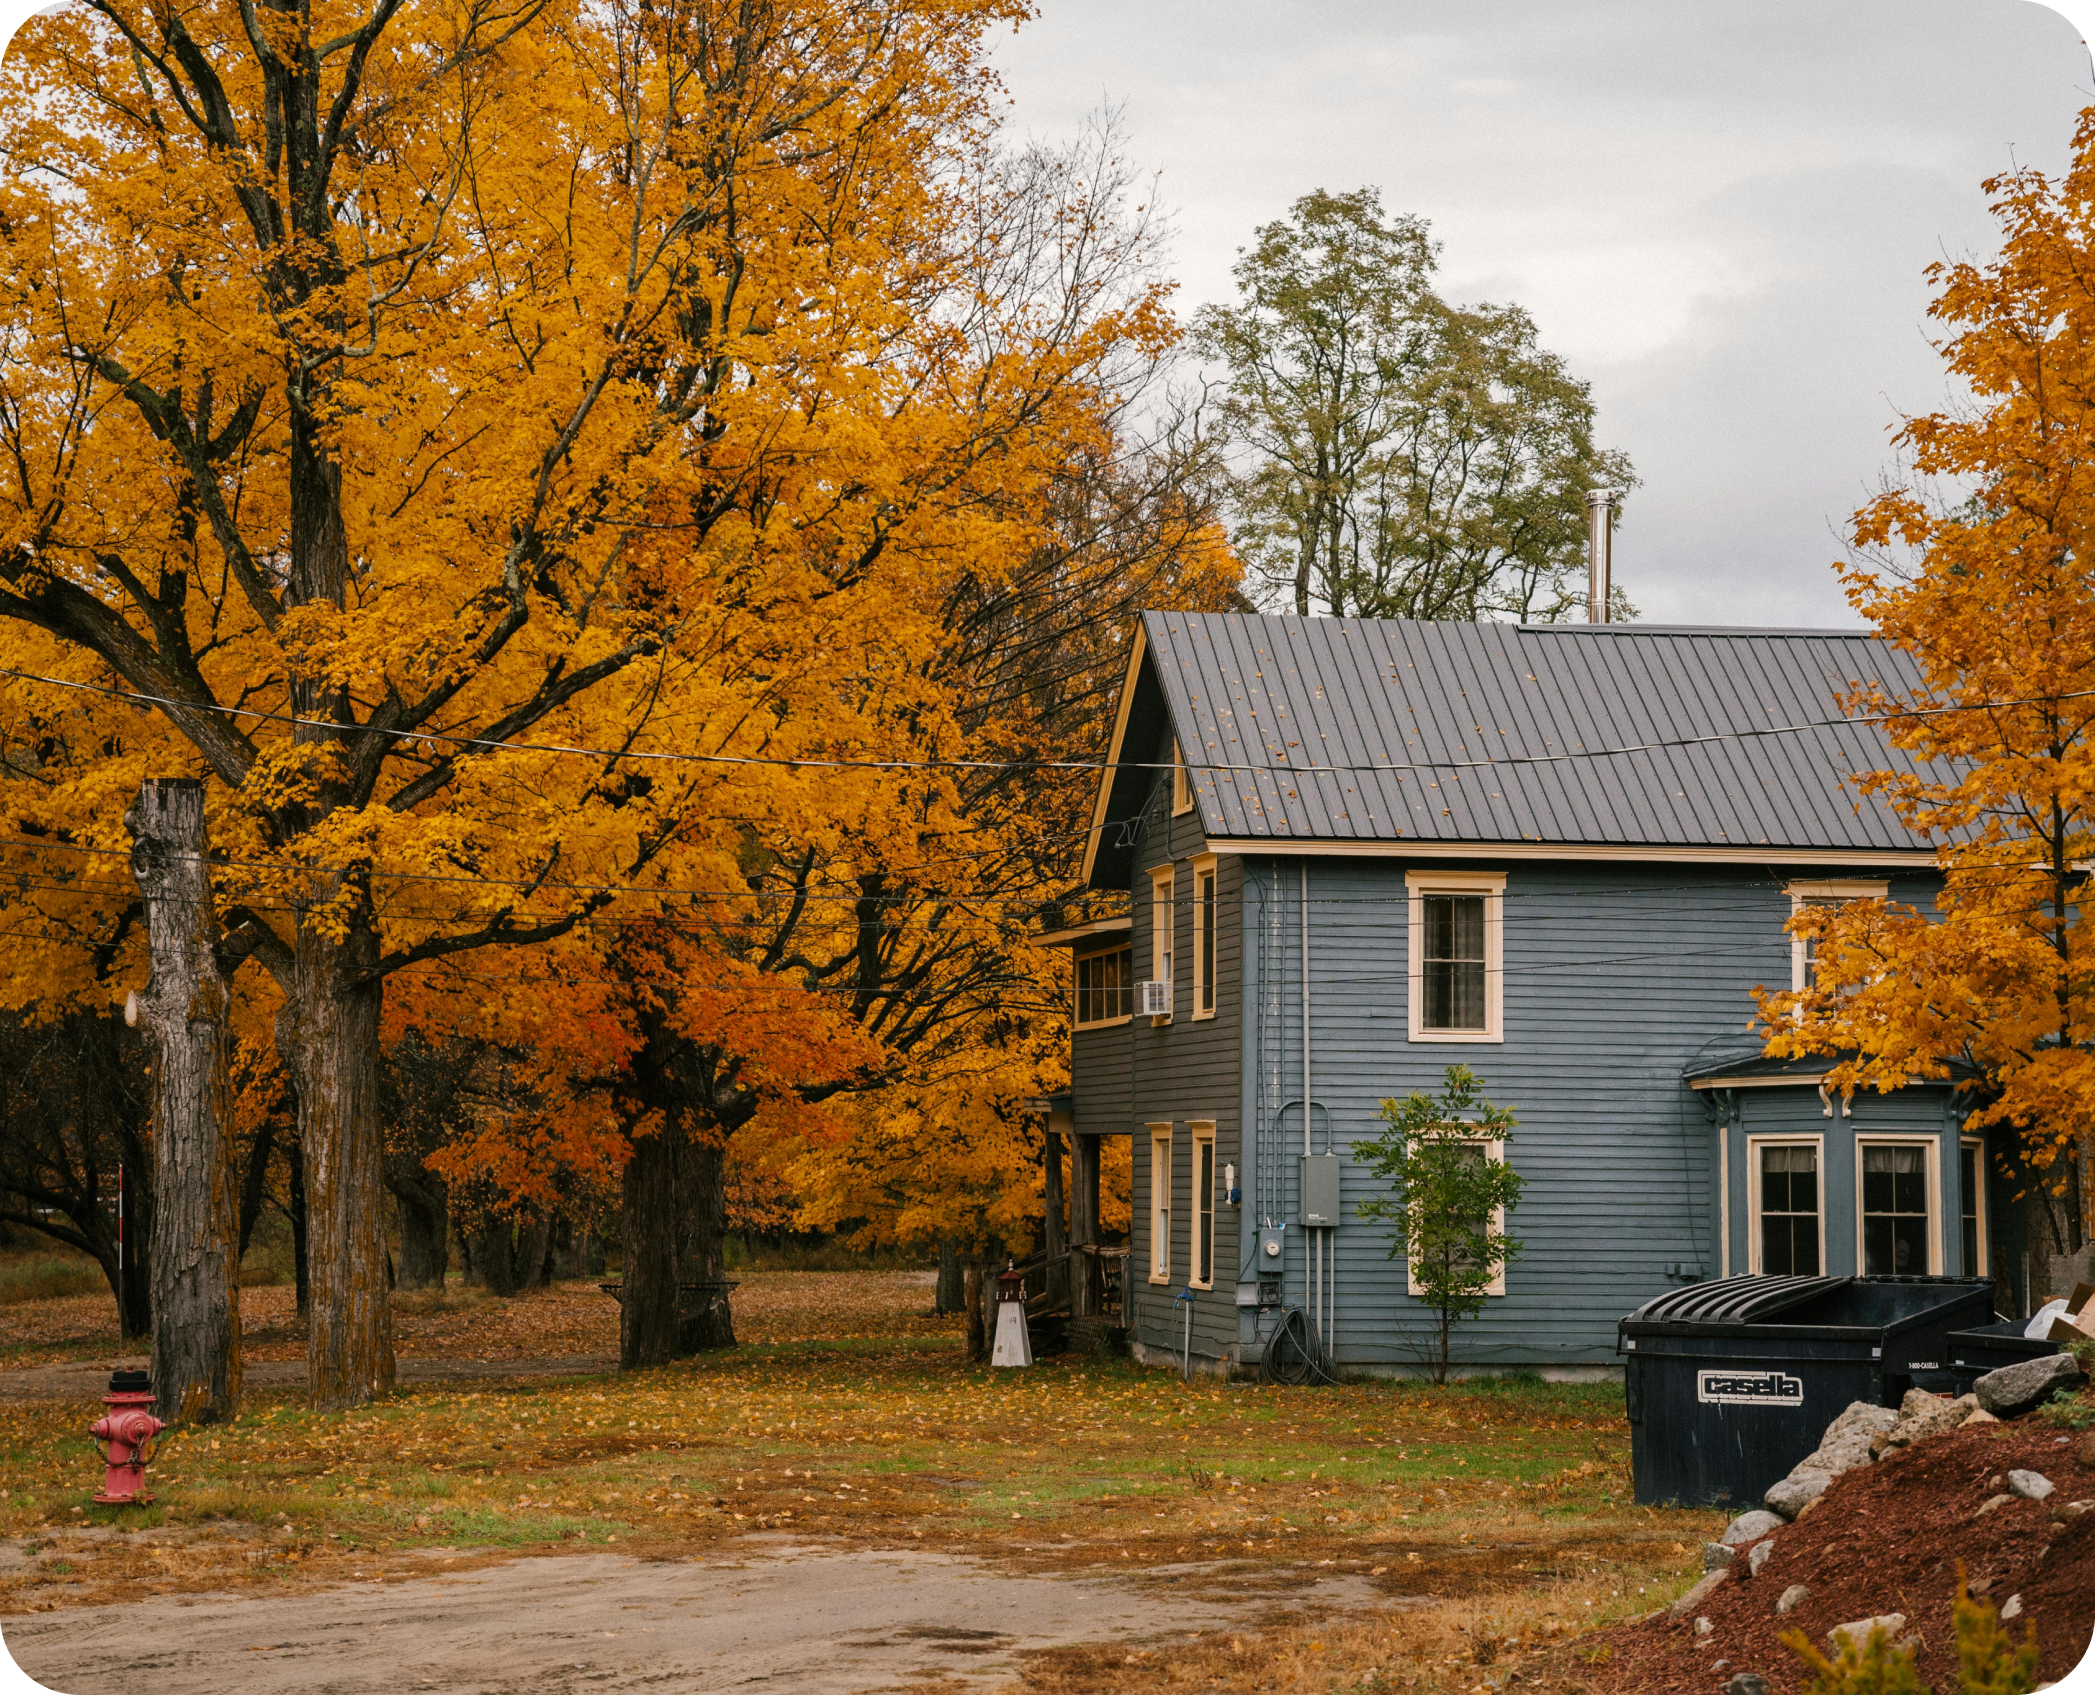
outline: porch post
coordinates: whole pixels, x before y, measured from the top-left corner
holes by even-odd
[[[1067,1298],[1071,1292],[1070,1268],[1067,1262],[1057,1260],[1069,1247],[1069,1235],[1065,1224],[1062,1155],[1063,1138],[1054,1127],[1051,1116],[1044,1137],[1044,1247],[1048,1261],[1043,1284],[1051,1305],[1061,1298]]]
[[[1078,1249],[1096,1249],[1099,1243],[1099,1200],[1100,1166],[1099,1140],[1096,1135],[1072,1134],[1070,1139],[1071,1161],[1071,1240]],[[1078,1251],[1072,1261],[1072,1317],[1097,1315],[1100,1303],[1100,1272],[1095,1254]]]

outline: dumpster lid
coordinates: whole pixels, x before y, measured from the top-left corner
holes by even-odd
[[[1622,1323],[1758,1323],[1843,1287],[1854,1280],[1848,1277],[1743,1275],[1693,1284],[1657,1297],[1627,1316]]]

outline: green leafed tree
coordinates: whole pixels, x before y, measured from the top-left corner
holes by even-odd
[[[1524,1245],[1504,1231],[1504,1218],[1518,1206],[1525,1180],[1498,1153],[1518,1120],[1483,1097],[1481,1079],[1462,1065],[1448,1067],[1444,1089],[1438,1096],[1415,1090],[1403,1100],[1384,1099],[1380,1111],[1386,1127],[1376,1139],[1354,1142],[1353,1152],[1391,1191],[1359,1204],[1359,1216],[1388,1223],[1391,1238],[1390,1259],[1408,1259],[1412,1294],[1434,1315],[1427,1352],[1436,1383],[1446,1383],[1455,1328],[1482,1312],[1491,1285]]]
[[[1196,323],[1201,354],[1227,371],[1218,410],[1231,445],[1235,543],[1268,594],[1300,615],[1559,621],[1586,612],[1587,492],[1636,484],[1627,456],[1595,445],[1591,391],[1538,343],[1534,323],[1518,305],[1450,306],[1432,288],[1438,250],[1421,218],[1387,214],[1372,187],[1338,195],[1319,190],[1297,199],[1287,217],[1262,227],[1235,267],[1238,302],[1204,309]],[[1618,592],[1610,616],[1635,615]]]

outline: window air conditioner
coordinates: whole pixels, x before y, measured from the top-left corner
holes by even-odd
[[[1145,980],[1137,984],[1138,1011],[1145,1016],[1170,1016],[1172,1009],[1171,984],[1169,980]]]

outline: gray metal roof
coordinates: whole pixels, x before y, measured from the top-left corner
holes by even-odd
[[[1172,612],[1144,614],[1146,656],[1118,760],[1148,758],[1142,731],[1166,719],[1181,745],[1207,835],[1227,839],[1589,844],[1617,847],[1866,850],[1908,855],[1925,848],[1882,803],[1861,796],[1846,779],[1856,771],[1915,768],[1876,725],[1845,723],[1776,736],[1738,734],[1842,718],[1841,696],[1869,679],[1903,693],[1919,683],[1911,657],[1861,632],[1389,621]],[[1117,771],[1104,817],[1128,818],[1148,785],[1148,772]],[[1695,746],[1652,746],[1704,736],[1721,738]]]

